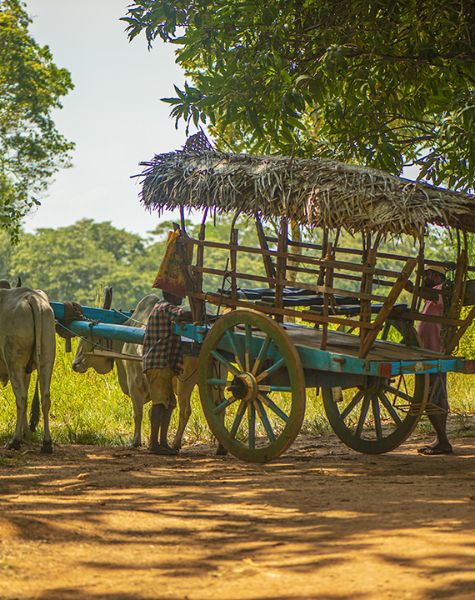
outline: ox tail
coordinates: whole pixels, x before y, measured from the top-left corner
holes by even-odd
[[[28,301],[32,312],[34,335],[34,342],[32,350],[32,358],[34,361],[39,374],[40,370],[41,358],[42,327],[41,313],[40,308],[38,304],[38,298],[33,294],[29,296]]]
[[[39,377],[37,377],[34,395],[32,401],[30,417],[29,428],[31,432],[35,432],[39,421],[40,415],[39,389]]]
[[[34,395],[32,401],[29,427],[31,432],[36,431],[40,416],[40,396],[39,392],[41,348],[42,332],[42,321],[37,299],[33,294],[27,299],[32,312],[34,336],[31,361],[35,362],[37,370],[37,377]]]

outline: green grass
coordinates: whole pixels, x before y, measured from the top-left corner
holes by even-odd
[[[125,446],[131,443],[133,432],[133,413],[131,400],[122,393],[114,370],[106,375],[99,375],[90,369],[84,375],[73,372],[71,366],[77,342],[73,339],[73,351],[70,355],[64,352],[64,341],[58,339],[55,367],[52,380],[51,395],[50,425],[53,438],[56,443],[62,444],[69,443]],[[5,388],[0,388],[0,442],[5,442],[14,430],[16,418],[16,406],[14,397],[10,384]],[[185,436],[186,442],[209,441],[211,437],[195,390],[192,400],[193,410]],[[144,441],[149,433],[148,405],[145,405],[142,437]],[[178,411],[174,411],[170,429],[175,430],[178,422]],[[37,375],[33,374],[30,389],[30,401]],[[31,435],[33,440],[40,440],[41,433]],[[42,421],[38,427],[42,431]]]
[[[63,341],[59,340],[55,367],[52,384],[52,404],[50,414],[52,435],[55,442],[61,444],[73,443],[124,446],[131,444],[133,429],[132,401],[123,395],[114,372],[107,375],[99,375],[90,369],[85,375],[72,372],[71,365],[76,344],[73,339],[73,354],[65,354]],[[448,378],[449,398],[456,430],[467,434],[470,429],[474,429],[475,400],[473,391],[475,387],[475,375],[464,375],[451,373]],[[303,429],[305,433],[317,435],[330,431],[320,398],[312,388],[307,391],[307,409]],[[184,443],[192,443],[197,441],[210,442],[212,438],[202,411],[196,387],[192,399],[192,414],[185,434]],[[16,415],[15,401],[10,385],[0,389],[0,443],[5,442],[14,430]],[[142,437],[145,442],[149,430],[148,409],[146,405],[144,412],[143,432]],[[464,351],[473,355],[472,349],[475,344],[475,334],[471,334],[472,339],[464,342]],[[430,426],[424,418],[419,425],[419,431],[430,431]],[[171,426],[173,432],[176,427],[179,413],[175,410]],[[33,440],[41,440],[41,421],[38,433],[33,435]],[[37,375],[33,375],[33,384]]]

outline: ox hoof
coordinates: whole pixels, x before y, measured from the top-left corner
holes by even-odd
[[[52,441],[43,441],[43,443],[41,449],[41,453],[44,454],[52,454],[53,452],[53,445]]]
[[[142,446],[142,443],[140,442],[134,441],[132,445],[133,448],[138,448]]]
[[[12,450],[19,450],[21,446],[21,444],[20,440],[16,439],[13,439],[6,444],[6,448]]]
[[[218,444],[217,450],[216,451],[216,455],[219,456],[225,456],[229,453],[228,452],[225,447],[221,444]]]

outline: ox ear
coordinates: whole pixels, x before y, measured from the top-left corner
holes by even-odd
[[[10,285],[9,281],[5,279],[0,279],[0,289],[10,289],[11,286]]]
[[[106,309],[110,309],[112,304],[112,287],[106,287],[104,291],[104,295],[103,308]]]
[[[22,282],[20,276],[19,278],[18,276],[17,281],[16,287],[18,288],[22,286]]]

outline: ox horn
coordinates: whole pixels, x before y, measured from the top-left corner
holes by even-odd
[[[19,278],[18,276],[17,281],[16,287],[18,288],[22,286],[22,282],[20,276]]]
[[[110,309],[112,304],[112,287],[106,287],[104,291],[104,295],[103,308],[106,309]]]

